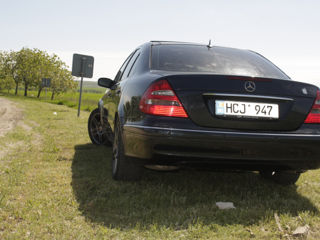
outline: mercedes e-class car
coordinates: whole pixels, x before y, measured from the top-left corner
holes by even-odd
[[[112,175],[115,180],[134,180],[140,178],[145,166],[152,167],[201,167],[219,169],[239,169],[257,171],[264,177],[281,184],[294,184],[302,172],[320,167],[320,92],[318,87],[306,83],[293,81],[284,72],[263,56],[254,51],[190,43],[158,41],[153,41],[144,44],[135,49],[124,62],[114,79],[100,78],[97,84],[108,89],[99,102],[98,108],[91,113],[88,123],[89,136],[94,144],[108,144],[113,147]]]

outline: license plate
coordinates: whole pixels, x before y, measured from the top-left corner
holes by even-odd
[[[258,118],[267,118],[278,119],[279,117],[279,108],[278,104],[261,103],[251,102],[234,101],[220,100],[216,100],[215,103],[215,114],[219,116],[235,116],[239,117]]]

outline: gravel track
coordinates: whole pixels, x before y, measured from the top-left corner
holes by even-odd
[[[2,97],[0,97],[0,137],[4,136],[4,135],[15,127],[22,118],[22,112],[19,108],[18,109],[14,103]]]

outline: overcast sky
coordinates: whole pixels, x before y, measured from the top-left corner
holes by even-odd
[[[222,1],[204,0],[183,1],[179,0],[139,0],[135,1],[81,0],[0,0],[1,7],[0,22],[0,50],[19,50],[23,47],[36,48],[57,54],[71,67],[73,53],[91,55],[95,57],[94,80],[103,76],[113,78],[121,64],[134,48],[143,43],[152,40],[172,40],[203,43],[207,43],[210,38],[215,45],[255,50],[272,61],[288,74],[293,80],[308,82],[320,86],[320,1],[314,0],[270,0],[266,1],[254,0],[226,0]]]

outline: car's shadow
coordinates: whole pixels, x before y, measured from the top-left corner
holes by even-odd
[[[260,178],[258,174],[252,173],[233,173],[219,172],[185,171],[166,173],[147,171],[142,181],[138,182],[119,182],[112,180],[110,167],[111,155],[111,148],[89,144],[76,146],[72,166],[72,185],[75,196],[79,204],[79,208],[85,217],[91,221],[110,227],[119,228],[127,228],[136,227],[147,228],[155,225],[180,229],[186,228],[193,223],[226,225],[233,224],[250,225],[273,216],[274,212],[287,214],[293,216],[298,216],[299,212],[306,211],[317,213],[316,207],[306,198],[298,193],[295,186],[285,187],[270,183]],[[214,204],[219,201],[233,202],[236,208],[231,210],[219,210]]]

